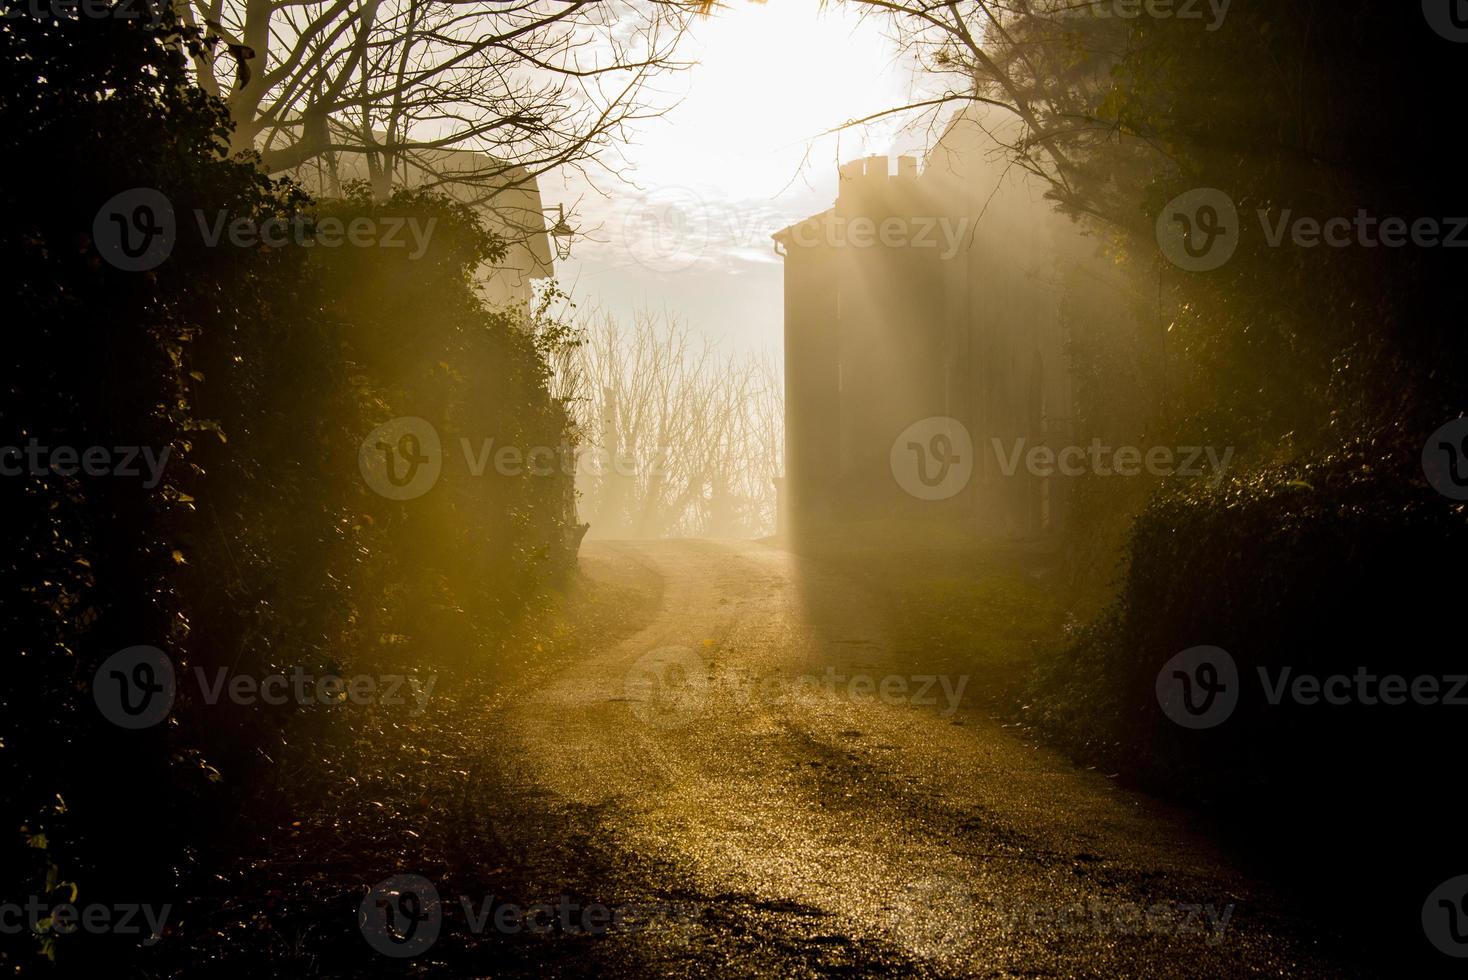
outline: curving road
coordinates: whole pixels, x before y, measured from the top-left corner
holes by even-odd
[[[542,679],[491,718],[499,812],[488,816],[538,897],[558,892],[623,912],[607,933],[546,970],[633,976],[1343,976],[1353,971],[1261,885],[1236,870],[1186,817],[1014,737],[977,708],[963,678],[926,675],[919,666],[897,662],[869,603],[855,586],[782,550],[743,542],[587,543],[583,570],[605,584],[658,583],[662,595],[650,622]]]

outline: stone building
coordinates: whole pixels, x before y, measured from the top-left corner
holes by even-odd
[[[1062,284],[1070,274],[1107,275],[1090,241],[1043,199],[1040,184],[1008,166],[1000,147],[972,120],[960,118],[925,159],[873,157],[843,165],[834,207],[774,234],[784,265],[786,445],[781,498],[781,531],[797,534],[817,527],[876,519],[936,519],[982,534],[1021,537],[1043,535],[1063,523],[1067,496],[1064,478],[1027,465],[1025,455],[1034,446],[1058,448],[1072,439],[1072,396]]]

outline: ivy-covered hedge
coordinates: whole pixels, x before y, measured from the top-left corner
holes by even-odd
[[[491,658],[549,581],[572,560],[570,476],[474,476],[456,459],[460,437],[522,447],[563,445],[567,417],[547,390],[546,352],[511,314],[485,310],[473,296],[471,270],[503,248],[464,207],[426,193],[315,203],[246,162],[221,158],[228,133],[224,109],[190,84],[183,54],[198,39],[131,19],[38,16],[8,9],[0,41],[0,121],[11,141],[4,163],[0,280],[8,306],[0,412],[0,447],[143,447],[162,463],[157,478],[89,475],[66,465],[0,476],[0,509],[10,533],[0,568],[0,628],[6,647],[0,696],[0,902],[169,903],[240,845],[242,804],[270,782],[280,743],[311,730],[310,708],[206,704],[188,678],[193,672],[419,672]],[[196,231],[195,212],[259,221],[274,216],[411,217],[437,222],[426,254],[413,258],[408,249],[208,246]],[[439,484],[418,499],[393,501],[373,491],[359,470],[358,449],[375,426],[404,415],[425,419],[441,432],[447,461]],[[163,650],[181,681],[169,720],[134,732],[109,724],[93,701],[93,675],[110,654],[140,644]],[[95,217],[108,198],[140,187],[161,191],[177,214],[178,240],[164,263],[141,273],[115,268],[93,238]],[[118,953],[138,953],[135,936],[0,934],[0,960],[9,972],[49,957],[72,968],[119,968]]]
[[[1450,642],[1452,614],[1465,583],[1463,573],[1424,558],[1468,545],[1468,513],[1418,479],[1405,478],[1397,461],[1377,457],[1370,446],[1357,444],[1327,460],[1229,477],[1214,489],[1205,481],[1173,486],[1156,495],[1134,522],[1124,578],[1114,605],[1047,660],[1033,687],[1029,715],[1036,723],[1064,732],[1077,748],[1118,768],[1183,781],[1195,795],[1224,799],[1265,787],[1302,786],[1309,775],[1288,748],[1335,749],[1310,767],[1327,781],[1338,775],[1328,756],[1336,754],[1354,770],[1386,748],[1384,739],[1423,735],[1421,725],[1460,724],[1455,715],[1439,712],[1329,712],[1268,704],[1257,672],[1289,666],[1294,674],[1354,674],[1357,667],[1409,676],[1468,672],[1461,648]],[[1222,647],[1238,662],[1242,695],[1236,712],[1216,728],[1196,733],[1175,726],[1160,709],[1155,689],[1158,672],[1177,652],[1199,645]],[[1346,757],[1357,748],[1367,756]]]
[[[1468,858],[1457,817],[1456,748],[1468,723],[1468,664],[1458,620],[1468,578],[1452,558],[1468,550],[1468,510],[1429,488],[1409,446],[1396,453],[1363,441],[1321,461],[1234,475],[1214,489],[1204,481],[1164,488],[1135,519],[1118,596],[1106,612],[1062,640],[1041,662],[1025,695],[1024,719],[1070,749],[1077,758],[1134,784],[1203,804],[1223,819],[1227,833],[1250,839],[1252,851],[1274,857],[1273,874],[1299,877],[1313,890],[1375,896],[1370,908],[1403,908],[1405,919],[1371,928],[1402,932],[1407,949],[1417,948],[1413,915],[1423,896]],[[1237,669],[1237,706],[1210,727],[1188,728],[1168,717],[1159,698],[1159,676],[1177,654],[1199,646],[1222,648]],[[1438,703],[1415,703],[1410,685],[1427,676]],[[1320,679],[1340,703],[1329,703],[1309,680],[1298,698],[1294,686],[1302,675]],[[1367,907],[1359,902],[1334,921],[1341,926]],[[1394,692],[1381,686],[1389,674],[1405,678]]]
[[[1461,52],[1432,29],[1420,10],[1349,0],[1322,17],[1313,6],[1238,2],[1215,31],[1172,17],[1082,23],[1125,41],[1094,86],[1075,97],[1161,155],[1139,166],[1126,139],[1075,148],[1092,202],[1136,226],[1111,234],[1114,255],[1133,277],[1136,332],[1086,319],[1091,297],[1068,283],[1077,416],[1082,434],[1156,445],[1209,445],[1234,452],[1229,477],[1216,487],[1170,479],[1153,494],[1147,484],[1078,487],[1068,533],[1079,612],[1092,620],[1061,641],[1034,682],[1027,715],[1094,761],[1198,799],[1245,808],[1297,800],[1308,821],[1320,817],[1311,795],[1338,789],[1345,771],[1365,770],[1404,787],[1420,776],[1418,743],[1460,723],[1453,709],[1265,705],[1258,668],[1308,673],[1444,674],[1468,670],[1451,630],[1453,599],[1467,582],[1451,563],[1463,540],[1464,509],[1427,486],[1421,467],[1423,445],[1433,431],[1463,412],[1468,335],[1460,327],[1466,288],[1461,251],[1439,247],[1388,247],[1355,238],[1344,247],[1313,247],[1268,232],[1295,220],[1460,216],[1468,207],[1440,115],[1429,101],[1402,97],[1404,91],[1438,91],[1461,73]],[[1240,671],[1243,700],[1225,724],[1195,732],[1171,723],[1158,707],[1157,674],[1170,657],[1203,644],[1227,650]],[[1214,269],[1190,272],[1169,261],[1154,232],[1170,201],[1201,188],[1224,194],[1239,214],[1233,253]],[[1093,587],[1119,570],[1115,595]]]

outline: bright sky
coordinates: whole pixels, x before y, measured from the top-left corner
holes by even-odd
[[[728,0],[730,5],[697,22],[678,56],[695,67],[663,83],[671,101],[682,98],[664,117],[646,122],[623,152],[634,187],[603,181],[605,198],[575,179],[543,178],[542,190],[546,204],[566,203],[578,229],[591,229],[595,240],[576,239],[570,259],[557,264],[559,281],[581,308],[594,307],[622,314],[643,306],[665,308],[686,318],[695,329],[741,349],[779,350],[782,325],[781,266],[768,235],[831,204],[836,192],[836,164],[868,154],[910,152],[921,140],[898,133],[896,121],[817,139],[818,134],[851,119],[899,105],[910,98],[914,73],[886,35],[886,24],[834,4],[822,11],[819,0]]]

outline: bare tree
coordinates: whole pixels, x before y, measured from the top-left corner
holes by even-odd
[[[201,85],[227,103],[235,126],[231,152],[259,150],[266,170],[278,174],[317,160],[333,166],[340,153],[363,154],[374,191],[385,195],[397,170],[414,168],[416,185],[482,189],[485,200],[559,166],[581,166],[595,158],[631,122],[652,113],[642,97],[655,73],[675,67],[672,49],[683,27],[684,10],[679,4],[625,0],[180,0],[183,19],[218,40],[199,54],[194,65]]]
[[[1073,215],[1087,215],[1113,225],[1132,222],[1137,188],[1115,185],[1125,157],[1145,158],[1152,166],[1135,167],[1135,173],[1146,174],[1166,156],[1142,126],[1109,109],[1110,70],[1124,55],[1128,41],[1127,21],[1099,15],[1090,0],[964,0],[844,0],[874,16],[887,16],[901,45],[916,56],[929,78],[942,88],[936,94],[846,122],[837,129],[863,125],[893,115],[907,116],[912,124],[943,121],[947,111],[957,108],[1008,153],[1013,164],[1045,181],[1060,208]],[[1108,165],[1103,169],[1095,163],[1103,146]]]
[[[783,397],[778,368],[766,358],[721,353],[710,341],[695,339],[686,323],[671,315],[640,312],[629,326],[606,314],[582,317],[583,341],[556,364],[559,388],[578,423],[582,455],[578,473],[582,515],[596,535],[650,537],[683,536],[752,537],[773,533],[775,521],[775,480],[779,476],[783,425]]]

